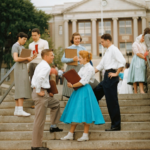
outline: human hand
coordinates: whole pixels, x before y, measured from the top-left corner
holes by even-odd
[[[108,76],[111,80],[112,77],[117,77],[118,75],[119,74],[115,73],[110,72],[108,75]]]
[[[76,55],[73,59],[73,61],[78,61],[78,57]]]
[[[37,93],[38,95],[42,97],[45,96],[45,92],[43,91],[39,92],[41,93]]]
[[[53,97],[54,96],[53,93],[49,93],[50,97]]]
[[[67,85],[69,88],[72,88],[72,84],[68,82]]]
[[[33,58],[34,60],[37,56],[37,52],[35,52],[33,56]]]

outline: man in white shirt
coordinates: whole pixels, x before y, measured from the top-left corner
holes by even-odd
[[[38,51],[37,58],[30,62],[29,69],[30,80],[32,80],[32,79],[34,72],[35,69],[38,64],[42,61],[41,54],[42,50],[47,49],[49,49],[49,45],[47,41],[40,38],[40,30],[38,28],[34,28],[33,30],[32,28],[32,36],[33,42],[29,44],[29,49],[33,50],[32,51],[31,55],[36,52],[36,50]]]
[[[104,79],[94,90],[95,95],[98,101],[105,95],[107,104],[108,110],[110,116],[111,122],[111,128],[109,129],[104,130],[107,131],[117,131],[121,130],[121,119],[119,103],[118,102],[117,85],[119,81],[119,79],[118,75],[125,65],[126,61],[119,49],[112,44],[112,38],[110,34],[105,34],[101,36],[101,43],[103,47],[107,48],[106,52],[98,66],[96,67],[95,72],[96,73],[104,69],[105,71]]]
[[[53,61],[54,57],[52,50],[46,49],[42,51],[41,55],[43,60],[38,64],[35,70],[32,80],[32,85],[31,85],[33,89],[32,96],[33,101],[34,99],[35,105],[35,116],[33,128],[32,145],[32,150],[48,150],[48,148],[42,148],[42,140],[44,127],[45,123],[47,108],[50,108],[51,125],[50,130],[51,134],[53,132],[60,132],[64,130],[58,128],[56,125],[57,124],[60,122],[60,104],[58,99],[53,98],[53,94],[51,92],[49,96],[49,94],[46,90],[50,88],[49,79],[50,70],[51,70],[49,63],[50,65]]]

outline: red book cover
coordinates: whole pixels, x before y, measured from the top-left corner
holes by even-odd
[[[38,44],[35,45],[35,50],[37,53],[38,55]]]

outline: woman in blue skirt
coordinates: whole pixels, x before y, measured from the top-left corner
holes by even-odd
[[[135,42],[133,43],[132,48],[134,55],[132,59],[131,64],[129,70],[127,83],[131,85],[133,85],[134,89],[134,93],[137,93],[137,83],[139,83],[140,91],[140,93],[144,94],[145,93],[144,90],[144,84],[142,84],[146,82],[146,71],[145,58],[144,54],[146,51],[146,46],[144,40],[144,35],[141,35],[137,37]]]
[[[95,72],[94,68],[92,67],[90,63],[89,63],[92,58],[92,54],[86,51],[80,51],[79,54],[79,58],[80,64],[83,64],[83,66],[79,71],[78,73],[81,78],[81,80],[77,83],[72,85],[71,83],[67,83],[67,85],[69,88],[80,87],[79,89],[73,92],[65,108],[60,120],[61,121],[67,124],[71,124],[70,132],[64,137],[60,139],[63,140],[73,140],[73,134],[78,123],[84,123],[84,132],[82,137],[77,140],[78,141],[85,141],[89,140],[88,134],[89,130],[90,124],[93,123],[97,125],[104,124],[105,122],[99,106],[95,96],[91,87],[89,84],[89,82],[94,82],[94,78]]]

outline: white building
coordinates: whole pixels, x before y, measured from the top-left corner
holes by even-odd
[[[71,3],[66,3],[63,5],[59,5],[48,7],[49,6],[43,7],[38,7],[38,9],[43,9],[47,14],[52,14],[52,18],[49,22],[49,27],[51,36],[55,45],[55,48],[61,47],[65,48],[71,45],[70,41],[72,33],[77,32],[81,34],[83,39],[82,44],[88,51],[92,52],[94,58],[98,58],[101,54],[101,46],[100,42],[101,30],[101,0],[82,0],[81,2]],[[127,51],[131,52],[131,46],[135,39],[138,35],[143,33],[144,29],[149,26],[150,22],[150,1],[148,0],[106,0],[106,6],[103,6],[104,29],[104,33],[110,33],[113,38],[113,42],[122,52],[126,57]]]

